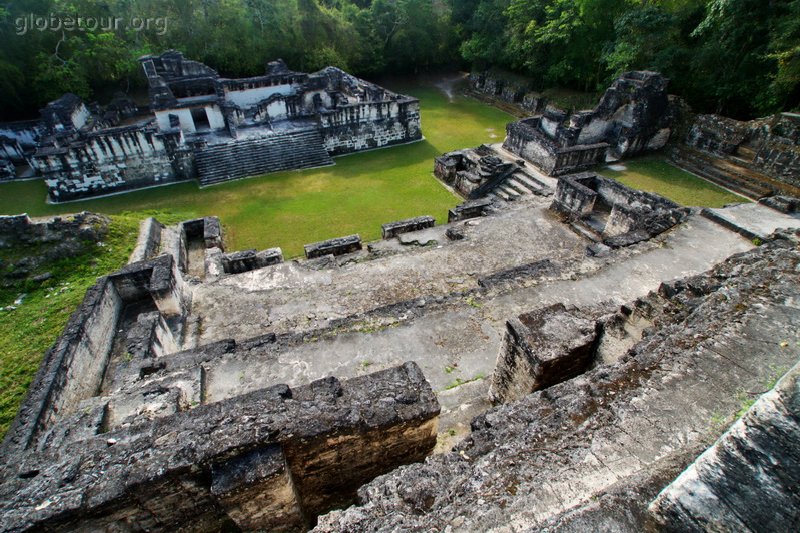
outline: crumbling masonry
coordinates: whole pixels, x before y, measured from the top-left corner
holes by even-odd
[[[280,59],[267,64],[264,75],[242,79],[225,79],[207,65],[185,59],[180,52],[171,51],[139,59],[149,84],[150,111],[140,110],[130,99],[118,98],[103,110],[90,108],[75,95],[68,94],[45,107],[40,121],[0,125],[0,179],[36,176],[45,177],[52,202],[59,202],[194,179],[203,185],[276,171],[333,164],[332,156],[422,139],[418,100],[392,92],[352,76],[332,66],[310,75],[291,71]]]

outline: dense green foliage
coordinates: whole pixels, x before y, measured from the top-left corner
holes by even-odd
[[[673,80],[671,90],[685,97],[696,110],[744,117],[797,107],[800,102],[800,0],[177,0],[169,3],[156,0],[21,0],[0,6],[0,115],[6,118],[35,114],[37,108],[68,90],[85,97],[106,97],[113,91],[143,85],[136,58],[174,47],[230,76],[257,75],[266,60],[282,56],[293,69],[310,71],[332,63],[362,76],[423,71],[438,67],[501,67],[532,77],[542,89],[557,87],[593,92],[601,89],[622,70],[649,68],[660,70]],[[51,31],[70,18],[83,17],[83,31]],[[44,32],[31,27],[37,14],[50,21],[50,13],[56,16]],[[96,27],[87,31],[92,16]]]
[[[800,0],[468,0],[454,16],[459,24],[462,39],[461,52],[467,61],[487,66],[501,66],[531,76],[541,87],[564,86],[591,91],[604,88],[620,72],[635,69],[651,69],[660,71],[672,79],[671,91],[681,95],[697,110],[744,117],[797,107],[800,100]]]

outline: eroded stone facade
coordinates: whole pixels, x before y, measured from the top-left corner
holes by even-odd
[[[598,104],[593,110],[577,112],[570,114],[549,104],[543,113],[508,125],[504,148],[530,162],[547,175],[555,176],[586,169],[603,162],[608,158],[617,159],[663,148],[669,140],[673,125],[674,109],[666,90],[668,81],[658,73],[646,71],[626,72],[608,88]]]
[[[333,66],[309,75],[292,71],[280,60],[267,63],[264,75],[243,79],[225,79],[208,66],[184,58],[180,52],[169,51],[159,55],[140,58],[149,85],[150,110],[140,109],[128,99],[118,98],[103,109],[87,107],[77,96],[69,94],[43,108],[40,122],[0,126],[0,179],[15,178],[19,167],[30,165],[37,176],[46,178],[52,202],[60,202],[194,179],[203,185],[280,170],[330,165],[332,156],[422,139],[418,100],[388,90],[352,76]]]

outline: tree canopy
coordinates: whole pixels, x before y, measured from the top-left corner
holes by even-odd
[[[685,98],[695,109],[744,118],[800,106],[800,0],[177,0],[170,2],[151,0],[19,0],[0,8],[0,114],[4,120],[34,115],[38,107],[68,91],[89,99],[105,97],[116,90],[127,90],[145,83],[136,58],[173,47],[229,76],[253,76],[262,71],[265,61],[280,57],[296,70],[311,71],[332,64],[362,76],[413,73],[442,68],[502,68],[530,77],[539,89],[562,87],[585,91],[601,90],[624,69],[657,69],[672,79],[671,90]],[[83,19],[83,24],[67,28],[65,21]],[[36,26],[45,20],[47,28]]]

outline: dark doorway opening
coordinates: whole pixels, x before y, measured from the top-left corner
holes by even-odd
[[[210,125],[207,114],[204,108],[191,108],[191,114],[195,127],[196,131],[210,131]]]

